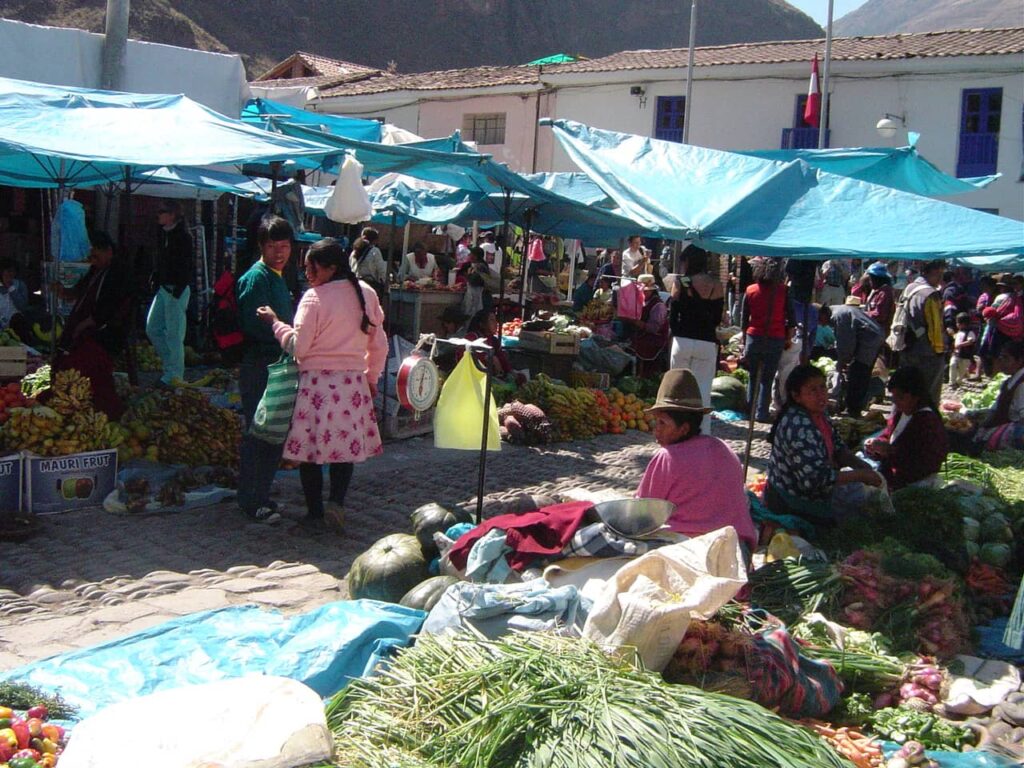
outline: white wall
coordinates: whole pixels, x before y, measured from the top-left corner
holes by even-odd
[[[853,65],[842,63],[834,69],[831,103],[831,147],[895,146],[907,143],[904,131],[889,140],[879,136],[874,126],[884,113],[906,114],[908,128],[922,134],[918,147],[922,155],[945,172],[955,176],[959,136],[961,92],[964,88],[1003,87],[1003,108],[997,170],[1004,176],[985,189],[948,199],[952,202],[976,208],[995,208],[1001,215],[1024,220],[1024,185],[1019,181],[1022,164],[1022,100],[1024,76],[1020,57],[967,57],[934,64],[877,62]],[[700,69],[693,86],[691,143],[721,149],[779,149],[783,128],[791,127],[797,95],[807,92],[807,67],[771,66],[772,78],[764,77],[766,67]],[[556,116],[611,130],[653,136],[657,97],[684,95],[683,70],[606,74],[604,80],[616,78],[619,82],[559,88],[555,108]],[[558,145],[545,167],[560,171],[577,169]],[[629,89],[636,84],[645,88],[646,106]]]

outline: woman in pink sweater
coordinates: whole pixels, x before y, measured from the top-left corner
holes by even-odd
[[[654,455],[647,467],[636,494],[637,498],[658,498],[673,502],[677,506],[666,522],[671,530],[694,537],[728,526],[735,529],[749,556],[757,544],[757,534],[749,512],[749,502],[745,491],[742,465],[732,449],[720,439],[700,434],[703,415],[710,410],[704,407],[699,386],[693,373],[686,369],[671,369],[663,375],[656,402],[648,411],[655,413],[654,437],[661,447]]]
[[[311,287],[300,300],[292,327],[279,320],[271,307],[260,307],[258,317],[272,325],[274,334],[285,350],[292,352],[299,366],[299,390],[283,456],[300,463],[299,471],[308,511],[306,521],[314,528],[343,525],[342,507],[355,465],[383,452],[373,406],[377,381],[383,369],[387,352],[386,334],[383,329],[384,314],[374,289],[355,278],[342,245],[331,237],[315,243],[306,254],[305,273]],[[330,487],[328,502],[323,503],[323,464],[329,465]]]

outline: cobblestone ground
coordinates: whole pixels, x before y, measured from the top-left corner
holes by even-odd
[[[430,501],[475,507],[479,454],[434,449],[430,436],[386,444],[385,455],[358,467],[346,502],[346,533],[314,535],[288,519],[276,529],[250,523],[229,502],[187,513],[133,517],[116,516],[97,509],[44,518],[41,533],[23,544],[0,544],[0,669],[112,639],[188,613],[242,603],[256,603],[292,614],[348,596],[344,578],[353,559],[383,534],[409,530],[408,513]],[[575,488],[632,494],[655,447],[649,433],[632,433],[540,448],[507,446],[488,457],[485,490],[485,516],[502,512],[519,493],[556,494]],[[297,472],[280,474],[276,499],[298,517],[304,512]],[[746,425],[715,422],[714,431],[742,455]],[[763,468],[768,451],[760,428],[753,445],[752,471]]]

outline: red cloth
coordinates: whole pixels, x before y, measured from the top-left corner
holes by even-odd
[[[118,420],[124,411],[124,405],[117,394],[113,376],[114,368],[113,361],[104,348],[92,336],[82,336],[75,344],[71,351],[57,356],[53,364],[54,373],[63,370],[75,369],[91,382],[93,404],[96,410],[103,412],[112,420]]]
[[[460,537],[449,552],[449,558],[452,564],[461,571],[465,569],[469,554],[474,544],[492,529],[506,530],[506,543],[514,550],[506,556],[510,566],[517,571],[523,571],[539,559],[560,554],[580,526],[585,515],[594,505],[589,502],[569,502],[545,507],[533,512],[501,515],[490,519]]]
[[[763,336],[783,340],[786,336],[786,304],[788,296],[786,286],[780,285],[762,285],[755,282],[746,289],[745,298],[749,319],[749,325],[746,330],[746,335]],[[768,325],[769,305],[774,300],[774,307],[771,312],[770,325]]]

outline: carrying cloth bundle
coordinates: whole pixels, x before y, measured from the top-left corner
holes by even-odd
[[[268,379],[266,387],[249,426],[249,432],[258,439],[271,444],[282,444],[286,439],[290,426],[298,391],[298,366],[293,356],[284,352],[278,361],[268,366]]]

